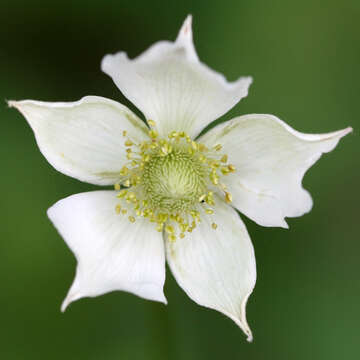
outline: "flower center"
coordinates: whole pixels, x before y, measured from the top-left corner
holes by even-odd
[[[218,144],[209,150],[205,145],[194,141],[184,132],[171,132],[167,138],[159,138],[153,121],[149,120],[149,140],[138,144],[129,137],[126,131],[122,132],[125,138],[126,154],[128,161],[121,169],[119,183],[115,184],[115,190],[119,191],[117,195],[120,201],[115,210],[119,214],[127,215],[130,222],[135,222],[137,217],[143,217],[156,224],[157,231],[166,231],[170,240],[175,240],[178,234],[182,239],[186,232],[192,232],[201,220],[201,216],[213,216],[215,204],[214,197],[215,192],[223,194],[225,201],[230,203],[232,198],[226,187],[221,181],[221,177],[234,172],[236,167],[228,163],[228,156],[219,153],[222,145]],[[212,228],[216,230],[217,226],[213,221]]]
[[[143,184],[144,191],[151,207],[159,209],[159,211],[170,213],[188,211],[198,203],[198,199],[206,190],[205,180],[206,174],[203,164],[195,157],[185,152],[185,149],[178,147],[168,154],[164,156],[158,155],[155,151],[152,155],[149,161],[145,163],[141,179]]]

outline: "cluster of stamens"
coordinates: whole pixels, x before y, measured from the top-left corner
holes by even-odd
[[[119,201],[115,209],[116,213],[128,216],[129,222],[135,222],[138,217],[145,218],[154,223],[159,232],[165,231],[171,241],[175,241],[177,237],[183,238],[187,232],[191,233],[201,221],[201,215],[211,216],[214,214],[215,199],[213,194],[218,193],[223,195],[226,202],[231,204],[232,196],[227,190],[226,185],[221,182],[221,177],[235,172],[235,167],[228,163],[228,156],[220,153],[222,148],[221,144],[217,144],[210,149],[202,143],[195,142],[184,132],[171,132],[166,139],[159,137],[154,121],[149,120],[150,129],[148,133],[150,139],[137,144],[124,130],[123,133],[127,162],[120,171],[119,182],[115,184]],[[217,224],[212,222],[212,228],[216,230]]]

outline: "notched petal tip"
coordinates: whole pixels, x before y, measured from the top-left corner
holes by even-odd
[[[240,316],[236,316],[227,312],[223,313],[227,316],[237,324],[247,337],[246,341],[251,342],[253,341],[253,335],[249,325],[248,324],[246,317],[246,308],[247,302],[253,290],[253,288],[243,300],[241,304],[240,312]]]
[[[72,302],[77,300],[81,298],[82,296],[81,294],[74,292],[72,292],[71,289],[62,303],[61,306],[61,312],[64,313],[65,311]]]
[[[6,101],[9,108],[14,108],[18,110],[18,111],[22,113],[21,105],[25,102],[27,101],[25,100],[18,101],[14,100],[8,100]]]
[[[17,101],[12,100],[8,100],[6,101],[9,108],[10,107],[16,107],[16,105]]]
[[[161,297],[160,295],[157,301],[164,304],[164,305],[168,305],[168,302],[164,294],[162,293]]]
[[[141,297],[144,297],[144,294],[146,299],[159,302],[165,304],[163,305],[167,305],[168,303],[163,291],[163,286],[159,286],[158,284],[150,283],[146,284],[142,284],[141,286],[143,294]]]
[[[350,127],[348,127],[344,129],[339,131],[340,134],[341,132],[341,137],[346,135],[352,132],[353,132],[353,128],[349,126]]]
[[[180,40],[187,38],[193,39],[192,38],[192,16],[190,13],[186,18],[179,32],[177,39],[177,41]]]

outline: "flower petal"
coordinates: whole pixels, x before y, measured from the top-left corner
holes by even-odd
[[[224,76],[212,70],[199,61],[193,44],[191,24],[191,16],[188,16],[183,25],[175,42],[163,41],[157,42],[142,54],[132,60],[128,58],[126,53],[122,52],[112,55],[108,55],[103,58],[101,66],[102,70],[112,78],[123,94],[143,112],[147,119],[153,120],[157,123],[159,132],[163,137],[172,131],[185,131],[194,138],[207,124],[216,119],[228,111],[242,98],[248,95],[248,88],[253,80],[248,76],[231,83],[227,82]]]
[[[191,234],[187,234],[184,239],[178,239],[174,242],[166,240],[167,260],[172,272],[178,283],[182,287],[189,297],[200,305],[219,311],[232,319],[245,333],[248,337],[248,341],[252,341],[252,334],[246,319],[246,302],[254,287],[256,280],[256,270],[254,250],[246,228],[235,210],[218,198],[215,214],[213,220],[209,216],[202,218],[201,222]],[[212,220],[218,225],[216,230],[212,229]]]
[[[121,290],[133,293],[146,299],[158,301],[166,303],[163,288],[165,277],[165,262],[164,245],[162,237],[149,221],[137,221],[131,224],[126,215],[117,215],[114,209],[117,203],[116,192],[112,191],[95,191],[71,196],[59,201],[48,210],[48,216],[75,255],[77,262],[76,276],[67,296],[62,305],[62,312],[72,301],[85,297],[92,297],[116,290]]]
[[[239,117],[218,126],[211,130],[199,140],[210,146],[213,144],[222,143],[223,151],[229,155],[229,161],[236,166],[236,173],[226,178],[225,182],[233,196],[233,205],[240,211],[259,224],[265,226],[275,226],[288,227],[283,217],[298,217],[311,210],[312,206],[312,200],[310,195],[302,186],[302,180],[306,171],[320,158],[321,154],[333,150],[341,138],[353,130],[349,128],[326,134],[305,134],[296,131],[273,115],[252,114]]]
[[[126,160],[126,153],[124,149],[124,139],[121,134],[125,130],[137,140],[142,140],[146,138],[146,126],[140,119],[124,106],[114,101],[105,98],[93,96],[87,96],[76,102],[66,103],[58,102],[54,103],[29,100],[19,101],[10,101],[9,105],[18,109],[26,118],[34,132],[40,150],[52,166],[60,172],[86,182],[102,185],[114,184],[119,178],[119,172]]]

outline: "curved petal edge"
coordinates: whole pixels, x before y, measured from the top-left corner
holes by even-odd
[[[111,55],[107,55],[102,59],[101,70],[111,77],[122,93],[142,111],[146,118],[155,121],[159,135],[165,136],[172,131],[184,131],[194,138],[211,122],[227,112],[239,101],[248,94],[248,89],[252,81],[252,77],[242,77],[234,82],[228,82],[223,75],[211,69],[199,61],[193,42],[191,23],[193,18],[189,15],[183,24],[175,41],[160,41],[151,46],[143,53],[133,59],[129,59],[126,53],[121,52]]]
[[[288,227],[284,217],[296,217],[301,216],[311,210],[313,202],[309,192],[302,187],[302,180],[307,170],[325,153],[332,151],[336,146],[340,139],[352,131],[351,127],[325,134],[306,134],[297,131],[273,115],[263,114],[252,114],[238,117],[215,127],[198,139],[209,146],[218,143],[222,144],[224,153],[228,154],[230,162],[236,166],[236,172],[224,180],[233,196],[233,205],[241,212],[262,226],[273,226]]]
[[[73,195],[60,201],[48,209],[48,216],[77,259],[77,267],[74,281],[61,307],[63,312],[71,302],[84,297],[95,297],[116,290],[126,291],[146,299],[167,303],[163,290],[165,279],[165,255],[163,239],[150,222],[144,221],[129,222],[127,216],[115,213],[115,208],[118,202],[115,191],[95,191]]]
[[[127,162],[124,142],[122,134],[125,129],[134,139],[141,141],[146,139],[147,126],[141,120],[126,107],[112,100],[96,96],[87,96],[76,102],[47,102],[30,100],[16,101],[8,101],[9,107],[15,107],[25,117],[34,132],[37,143],[42,154],[55,169],[67,175],[82,181],[99,185],[112,185],[119,180],[121,167]]]
[[[234,209],[218,199],[215,213],[212,218],[207,215],[191,234],[175,241],[166,240],[166,251],[167,261],[172,272],[179,285],[193,301],[200,305],[219,311],[233,320],[245,332],[248,341],[252,341],[253,337],[246,318],[246,303],[255,286],[256,278],[256,266],[253,246],[244,224]],[[218,225],[216,231],[212,227],[212,221]]]

